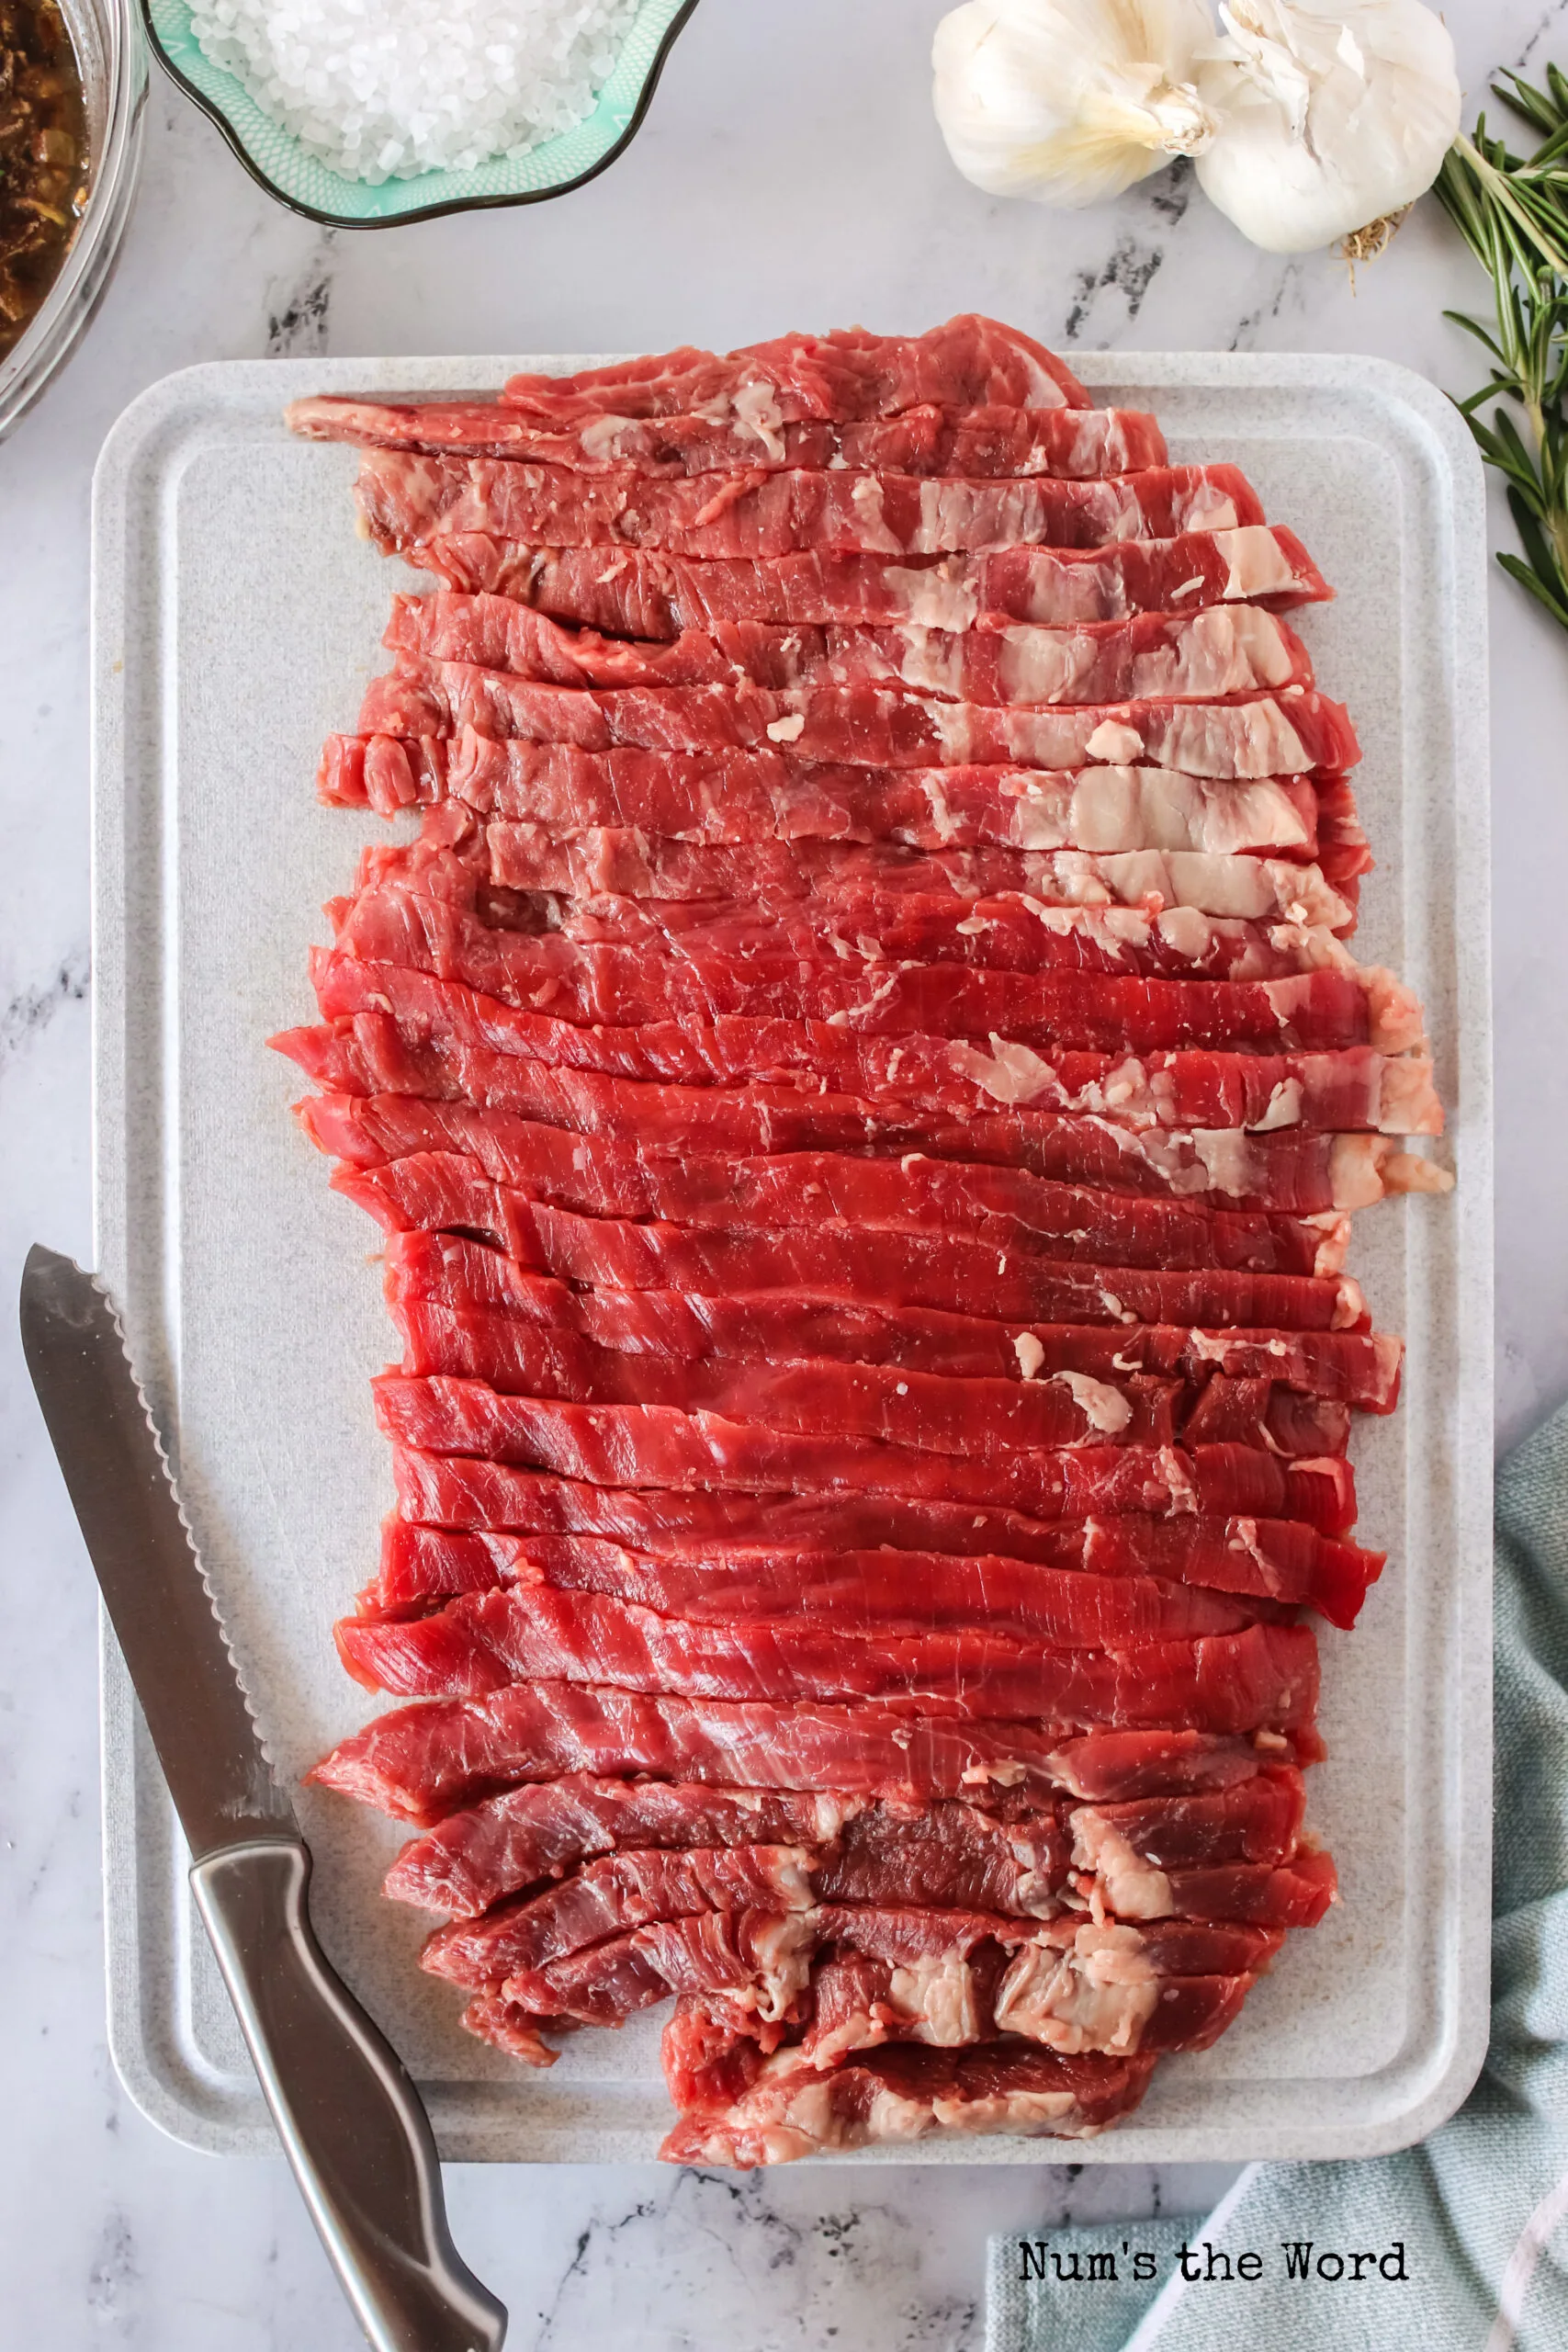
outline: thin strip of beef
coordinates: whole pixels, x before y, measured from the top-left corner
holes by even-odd
[[[785,1296],[775,1291],[705,1295],[670,1291],[579,1290],[527,1272],[514,1261],[461,1236],[420,1234],[391,1238],[383,1255],[388,1301],[395,1308],[420,1303],[489,1308],[630,1351],[747,1360],[828,1357],[961,1377],[1034,1380],[1077,1371],[1108,1382],[1146,1373],[1198,1385],[1215,1374],[1235,1379],[1266,1378],[1309,1394],[1386,1414],[1396,1401],[1404,1343],[1389,1336],[1358,1332],[1284,1335],[1269,1329],[1211,1332],[1186,1327],[1105,1328],[1051,1324],[1024,1329],[976,1316],[854,1301],[824,1288]]]
[[[763,435],[782,422],[818,418],[838,421],[894,415],[924,403],[1089,408],[1089,395],[1063,360],[1021,331],[977,313],[963,313],[915,337],[877,335],[859,327],[814,335],[795,332],[720,356],[686,345],[666,354],[621,359],[570,376],[519,374],[508,379],[501,398],[522,414],[558,428],[592,427],[604,419],[662,417],[711,407]]]
[[[898,1899],[1025,1917],[1053,1917],[1074,1864],[1074,1811],[1070,1800],[1034,1799],[1010,1818],[948,1799],[918,1808],[840,1795],[715,1789],[697,1783],[600,1781],[575,1774],[553,1782],[521,1786],[454,1815],[403,1848],[383,1883],[387,1895],[465,1921],[604,1852],[773,1842],[818,1849],[814,1879],[823,1900],[864,1903]],[[1132,1855],[1163,1864],[1280,1863],[1293,1857],[1304,1794],[1299,1770],[1263,1770],[1232,1787],[1097,1809],[1112,1817]]]
[[[885,557],[979,553],[1022,545],[1085,548],[1263,523],[1262,505],[1244,475],[1231,464],[1161,468],[1087,481],[1036,476],[999,480],[789,469],[737,470],[716,483],[709,477],[657,478],[625,465],[594,474],[510,458],[470,458],[368,449],[362,458],[354,493],[373,537],[399,549],[441,536],[471,532],[551,548],[651,548],[695,558],[775,558],[807,549]]]
[[[484,1381],[500,1393],[596,1404],[669,1407],[761,1422],[782,1431],[863,1437],[987,1463],[1021,1447],[1068,1446],[1101,1441],[1158,1445],[1172,1442],[1188,1418],[1186,1394],[1174,1384],[1137,1374],[1114,1385],[1072,1373],[1046,1382],[958,1380],[887,1366],[806,1359],[773,1365],[752,1361],[708,1362],[625,1351],[486,1310],[419,1304],[399,1309],[395,1317],[403,1347],[402,1370],[411,1375],[445,1374]],[[1264,1408],[1241,1434],[1226,1428],[1220,1442],[1261,1442],[1255,1422],[1267,1419],[1267,1399],[1248,1398]],[[1318,1442],[1306,1452],[1341,1452],[1343,1445]],[[1341,1416],[1345,1408],[1325,1404],[1324,1415]]]
[[[1066,626],[1123,618],[1139,612],[1247,601],[1279,610],[1325,599],[1333,594],[1294,533],[1264,524],[1192,531],[1172,537],[1121,541],[1095,549],[1015,548],[906,564],[878,557],[806,550],[770,560],[702,560],[626,547],[607,562],[602,549],[540,547],[483,532],[446,532],[400,548],[366,517],[375,543],[459,593],[502,593],[561,620],[624,637],[663,640],[726,621],[753,620],[788,626],[908,624],[958,630],[998,619],[1046,626]]]
[[[839,1490],[604,1487],[477,1457],[395,1449],[392,1465],[402,1515],[385,1522],[382,1573],[366,1605],[390,1612],[443,1592],[487,1589],[509,1577],[509,1535],[592,1535],[660,1555],[714,1544],[816,1549],[836,1541],[854,1547],[981,1554],[1111,1574],[1150,1573],[1297,1604],[1340,1593],[1356,1600],[1384,1558],[1323,1532],[1354,1515],[1354,1493],[1348,1465],[1340,1462],[1258,1464],[1249,1449],[1223,1445],[1189,1453],[1105,1449],[1088,1487],[1065,1476],[1060,1504],[1099,1498],[1093,1516],[1045,1518],[948,1499]],[[1254,1510],[1226,1513],[1225,1504],[1247,1497]],[[1114,1476],[1130,1458],[1137,1464],[1134,1479]]]
[[[423,1619],[340,1620],[333,1632],[344,1665],[364,1686],[399,1697],[482,1697],[513,1680],[558,1679],[703,1698],[781,1702],[862,1698],[973,1719],[1045,1721],[1070,1734],[1102,1721],[1119,1728],[1165,1725],[1226,1732],[1311,1728],[1316,1702],[1318,1649],[1311,1629],[1298,1624],[1253,1625],[1237,1634],[1134,1645],[1117,1650],[1053,1646],[971,1627],[904,1634],[840,1635],[804,1621],[750,1620],[697,1625],[599,1595],[533,1588],[465,1595]]]
[[[446,1232],[495,1245],[529,1270],[601,1288],[690,1292],[829,1290],[849,1299],[1048,1324],[1076,1323],[1127,1328],[1142,1323],[1362,1330],[1369,1321],[1360,1288],[1348,1277],[1260,1274],[1224,1269],[1166,1270],[1122,1266],[1093,1267],[955,1234],[897,1233],[887,1228],[795,1227],[737,1231],[575,1216],[491,1182],[477,1162],[457,1154],[411,1154],[371,1170],[337,1169],[332,1185],[375,1217],[386,1231]]]
[[[1046,475],[1085,480],[1167,464],[1166,440],[1152,414],[1130,410],[954,406],[927,401],[893,417],[840,422],[812,419],[761,425],[735,415],[690,413],[656,418],[596,416],[585,426],[548,423],[493,396],[471,394],[443,400],[323,394],[295,401],[285,419],[300,437],[431,455],[517,458],[592,474],[630,467],[655,479],[784,468],[983,478]]]
[[[1337,1535],[1354,1523],[1354,1476],[1345,1461],[1288,1462],[1272,1450],[1222,1443],[1188,1455],[1176,1447],[1106,1446],[1016,1453],[990,1464],[861,1440],[802,1436],[672,1408],[589,1406],[498,1394],[480,1382],[387,1373],[372,1383],[378,1425],[396,1442],[434,1453],[468,1454],[612,1487],[832,1491],[938,1499],[1077,1521],[1109,1512],[1203,1509],[1228,1516],[1294,1516]]]
[[[944,701],[880,685],[787,687],[774,691],[746,684],[593,689],[535,684],[503,672],[401,653],[391,671],[372,681],[360,706],[356,731],[417,740],[472,729],[479,734],[607,752],[623,746],[690,755],[789,745],[798,760],[908,769],[1020,764],[1047,771],[1142,763],[1216,780],[1248,780],[1346,770],[1359,760],[1359,743],[1344,707],[1311,689],[1214,703],[1164,698],[1056,707],[1007,707]]]
[[[1009,1165],[1049,1180],[1242,1209],[1305,1215],[1365,1206],[1392,1192],[1435,1187],[1443,1174],[1432,1161],[1399,1151],[1389,1137],[1283,1129],[1270,1132],[1152,1130],[1046,1111],[1001,1110],[960,1119],[922,1113],[920,1106],[763,1085],[717,1089],[630,1081],[442,1038],[408,1037],[389,1014],[367,1012],[333,1023],[286,1032],[269,1041],[328,1092],[455,1101],[570,1131],[614,1137],[659,1137],[666,1146],[752,1156],[820,1150]]]
[[[670,753],[632,747],[604,751],[483,735],[469,727],[452,738],[329,737],[321,778],[327,797],[340,798],[354,786],[333,780],[356,757],[366,798],[371,746],[382,770],[401,758],[408,780],[378,784],[375,799],[383,808],[449,800],[490,820],[541,824],[552,835],[579,836],[587,826],[616,827],[700,844],[726,843],[759,856],[758,843],[887,843],[940,856],[962,896],[987,868],[957,853],[985,848],[1033,856],[1072,849],[1096,854],[1276,852],[1296,863],[1314,854],[1325,777],[1207,778],[1157,766],[1108,763],[1057,770],[1004,764],[892,768],[809,761],[784,748]],[[812,887],[830,889],[871,863],[817,849]],[[1037,866],[1007,863],[1006,878],[1031,888],[1043,877]],[[891,860],[884,848],[876,870],[886,875]]]
[[[992,849],[925,853],[887,844],[765,842],[752,846],[715,848],[625,828],[562,834],[532,820],[518,824],[496,820],[485,828],[491,878],[497,887],[585,899],[614,896],[659,902],[729,901],[778,915],[800,904],[834,908],[886,901],[891,895],[950,901],[965,914],[978,898],[1020,892],[1053,914],[1079,916],[1070,927],[1104,940],[1153,938],[1176,947],[1179,916],[1189,910],[1224,922],[1305,923],[1341,934],[1354,927],[1355,907],[1311,865],[1251,854],[1151,850],[1120,853]],[[1273,786],[1226,786],[1232,801]]]
[[[684,900],[727,899],[777,910],[807,899],[837,903],[865,889],[953,898],[966,906],[978,897],[1021,890],[1046,906],[1161,910],[1185,907],[1230,920],[1309,922],[1340,933],[1354,926],[1354,898],[1331,888],[1313,863],[1320,789],[1309,778],[1219,783],[1154,769],[1100,767],[1064,772],[1000,770],[1010,788],[998,792],[992,771],[857,772],[873,782],[868,794],[840,788],[857,771],[836,769],[831,791],[737,793],[733,801],[710,806],[705,799],[753,755],[702,763],[643,752],[601,754],[479,738],[468,729],[457,740],[330,736],[319,776],[323,797],[336,805],[373,806],[385,814],[421,805],[446,824],[483,818],[491,882],[517,890]],[[616,771],[635,763],[649,775],[575,774],[575,770]],[[674,772],[689,765],[721,773],[683,778]],[[637,808],[666,825],[630,821]]]
[[[1054,629],[1018,622],[955,633],[916,625],[874,628],[812,628],[729,621],[672,639],[629,639],[562,625],[516,599],[439,591],[431,595],[397,597],[381,643],[390,650],[507,673],[538,684],[600,688],[753,684],[771,691],[819,686],[894,685],[955,702],[998,706],[1110,705],[1156,696],[1202,701],[1314,683],[1306,648],[1283,619],[1251,605],[1209,606]]]
[[[580,1026],[711,1023],[727,1017],[823,1024],[868,1036],[939,1035],[975,1042],[998,1035],[1032,1053],[1066,1048],[1127,1055],[1185,1050],[1252,1053],[1337,1051],[1364,1046],[1395,1056],[1423,1046],[1421,1008],[1412,993],[1379,967],[1322,969],[1266,981],[1198,980],[1071,973],[1016,973],[931,964],[852,967],[780,953],[739,967],[723,954],[668,955],[615,946],[578,944],[558,935],[495,927],[453,902],[400,881],[367,888],[339,912],[338,949],[366,962],[403,966]]]
[[[735,901],[652,903],[623,893],[599,893],[581,902],[568,898],[558,905],[558,933],[575,944],[632,947],[680,957],[724,956],[742,964],[788,954],[807,964],[833,959],[881,978],[890,964],[954,964],[995,972],[1125,974],[1183,979],[1269,980],[1326,968],[1354,968],[1347,950],[1324,926],[1209,917],[1191,910],[1053,908],[1010,894],[970,901],[874,893],[825,906],[808,902],[767,912]]]
[[[423,1153],[457,1153],[473,1159],[491,1180],[578,1215],[598,1218],[651,1219],[731,1230],[815,1228],[832,1219],[849,1227],[933,1236],[964,1234],[998,1250],[1120,1267],[1209,1268],[1297,1275],[1337,1273],[1348,1222],[1331,1214],[1317,1221],[1280,1213],[1213,1209],[1179,1201],[1062,1184],[1017,1169],[909,1155],[902,1161],[807,1150],[729,1159],[614,1137],[585,1136],[459,1102],[398,1095],[321,1095],[299,1104],[299,1118],[320,1149],[361,1169]]]
[[[773,1562],[797,1563],[802,1554],[832,1559],[871,1550],[890,1575],[903,1556],[931,1552],[965,1561],[996,1554],[1012,1568],[1088,1571],[1103,1577],[1158,1577],[1283,1606],[1309,1605],[1340,1626],[1351,1625],[1384,1556],[1326,1538],[1301,1521],[1243,1518],[1162,1520],[1152,1513],[1057,1525],[938,1504],[831,1503],[824,1498],[709,1497],[707,1512],[666,1510],[668,1496],[601,1494],[601,1510],[550,1493],[540,1502],[537,1476],[498,1464],[403,1453],[395,1466],[406,1517],[384,1522],[378,1577],[358,1599],[364,1615],[407,1615],[459,1594],[535,1578],[538,1546],[592,1542],[660,1561],[716,1558],[773,1574]],[[517,1521],[547,1519],[552,1512],[588,1523],[512,1531]]]
[[[922,1841],[922,1822],[908,1822],[909,1866],[907,1873],[886,1854],[875,1865],[841,1871],[832,1852],[803,1847],[754,1845],[616,1851],[588,1862],[577,1873],[529,1897],[507,1902],[479,1919],[457,1921],[431,1934],[422,1950],[421,1965],[430,1973],[473,1991],[527,1974],[641,1927],[720,1912],[753,1909],[779,1914],[846,1905],[906,1913],[927,1907],[970,1908],[952,1889],[970,1860],[967,1841],[960,1848],[954,1871],[940,1828]],[[942,1964],[963,1952],[959,1947],[908,1956]],[[846,1894],[835,1891],[840,1878],[873,1891]],[[941,1890],[934,1897],[922,1891],[926,1876],[934,1875]],[[509,1996],[526,2000],[529,1987],[508,1985]],[[1285,1882],[1292,1874],[1280,1870],[1254,1876]],[[1018,1916],[1009,1905],[995,1918]],[[1148,2015],[1139,2004],[1136,2023]]]
[[[803,2030],[788,2034],[786,2042],[823,2071],[852,2062],[849,2054],[903,2043],[953,2048],[989,2044],[998,2033],[1013,2033],[1058,2052],[1148,2054],[1206,2049],[1234,2023],[1255,1980],[1250,1976],[1156,1979],[1136,1987],[1104,1987],[1084,1980],[1062,1959],[1044,1964],[1062,1986],[1055,2000],[1024,2008],[1025,2029],[1014,2025],[1010,1990],[1016,1968],[1033,1958],[992,1942],[942,1962],[929,1962],[929,1984],[901,1958],[831,1949],[812,1966],[808,1996],[811,2015]]]
[[[426,1971],[473,1990],[654,1920],[750,1906],[796,1910],[825,1904],[964,1908],[1029,1918],[1057,1917],[1070,1878],[1075,1816],[1063,1808],[1004,1823],[970,1806],[943,1802],[916,1814],[880,1806],[852,1815],[834,1843],[764,1845],[744,1835],[744,1815],[734,1804],[714,1807],[693,1787],[684,1801],[686,1820],[670,1802],[655,1825],[668,1832],[656,1849],[635,1842],[640,1801],[619,1808],[633,1834],[574,1854],[548,1831],[542,1849],[531,1825],[576,1815],[578,1802],[570,1789],[561,1809],[540,1806],[541,1790],[513,1791],[408,1847],[386,1883],[389,1894],[461,1915],[428,1937],[421,1959]],[[1113,1810],[1136,1816],[1147,1847],[1196,1847],[1228,1865],[1242,1920],[1259,1927],[1306,1924],[1311,1880],[1282,1867],[1293,1856],[1303,1797],[1300,1773],[1290,1768],[1207,1796],[1158,1800]],[[1161,1908],[1126,1913],[1140,1919],[1179,1912],[1179,1879],[1145,1863],[1145,1876],[1161,1881],[1168,1898]],[[475,1903],[468,1839],[480,1841],[485,1903]],[[604,1836],[615,1809],[601,1799],[589,1807],[590,1836]],[[541,1849],[558,1855],[555,1883],[523,1896],[545,1873],[536,1866]],[[705,1849],[701,1835],[711,1813],[730,1834]],[[1264,1860],[1233,1859],[1246,1845],[1266,1849]],[[570,1863],[587,1865],[562,1882],[558,1872]],[[1213,1858],[1201,1881],[1222,1875]],[[452,1865],[461,1868],[460,1892],[452,1887]]]
[[[1258,1591],[1274,1569],[1245,1555],[1241,1567],[1232,1567],[1213,1535],[1205,1546],[1151,1544],[1152,1561],[1138,1557],[1143,1521],[1113,1522],[1099,1547],[1108,1565],[1089,1565],[1085,1531],[1062,1543],[1055,1561],[1022,1560],[1015,1555],[795,1545],[777,1539],[731,1546],[695,1541],[647,1554],[584,1534],[518,1536],[407,1526],[393,1551],[392,1591],[409,1596],[386,1606],[384,1579],[359,1598],[362,1616],[407,1616],[468,1592],[539,1584],[603,1592],[693,1620],[795,1614],[831,1621],[848,1632],[983,1623],[1062,1643],[1192,1636],[1280,1618],[1306,1595]],[[1353,1622],[1379,1555],[1328,1553],[1318,1563],[1338,1623]],[[1208,1586],[1201,1573],[1215,1552],[1224,1584]],[[1168,1548],[1176,1574],[1161,1574],[1160,1550]]]
[[[428,1973],[469,1989],[479,1989],[518,1972],[536,1970],[640,1926],[716,1911],[803,1912],[812,1907],[815,1850],[799,1845],[750,1845],[615,1851],[590,1862],[547,1891],[478,1921],[438,1930],[424,1941],[420,1963]]]
[[[973,1724],[867,1704],[788,1707],[694,1701],[568,1683],[512,1684],[480,1701],[426,1702],[386,1713],[344,1740],[310,1771],[309,1780],[422,1827],[519,1783],[554,1781],[563,1774],[640,1775],[759,1789],[823,1791],[917,1804],[939,1797],[973,1799],[988,1787],[1018,1792],[1064,1791],[1090,1803],[1235,1786],[1269,1766],[1317,1759],[1322,1743],[1303,1731],[1252,1738],[1200,1732],[1097,1730],[1065,1741],[1038,1724]]]
[[[1141,1127],[1288,1129],[1410,1135],[1442,1132],[1428,1058],[1350,1046],[1331,1054],[1052,1052],[1049,1061],[1029,1048],[993,1036],[987,1046],[911,1033],[891,1039],[861,1036],[831,1023],[720,1018],[713,1024],[659,1023],[630,1030],[573,1023],[527,1011],[427,972],[318,947],[311,952],[311,975],[322,1017],[331,1021],[367,1012],[387,1013],[408,1035],[490,1047],[550,1064],[637,1080],[712,1087],[761,1080],[817,1096],[828,1092],[929,1106],[964,1121],[1000,1106],[1088,1115]]]
[[[1054,2051],[1010,2041],[953,2051],[908,2044],[866,2052],[823,2075],[809,2060],[784,2051],[766,2062],[755,2083],[739,2099],[683,2116],[663,2143],[659,2154],[665,2162],[724,2165],[742,2169],[813,2155],[847,2152],[892,2138],[906,2142],[936,2131],[1074,2138],[1095,2134],[1136,2109],[1146,2088],[1156,2059],[1067,2058]]]
[[[1182,1941],[1196,1954],[1206,1943],[1241,1942],[1239,1938],[1164,1936],[1167,1951],[1133,1926],[1061,1923],[1025,1927],[996,1915],[895,1904],[887,1906],[822,1904],[808,1911],[692,1911],[657,1920],[536,1966],[522,1966],[492,1990],[536,2023],[615,2025],[672,1993],[700,2001],[712,2018],[758,2039],[764,2049],[801,2038],[825,2069],[853,2041],[852,2023],[842,2018],[837,2050],[814,2030],[816,1972],[821,1961],[852,1954],[883,1965],[889,2039],[962,2047],[1004,2031],[1070,2053],[1137,2050],[1162,2006],[1162,1986],[1192,1981],[1179,1966]],[[1189,1991],[1187,2010],[1152,2029],[1158,2046],[1172,2047],[1181,2023],[1199,2035],[1217,2006]],[[1240,2003],[1221,2001],[1226,2023]],[[1241,1972],[1243,1995],[1255,1972]]]
[[[491,1905],[604,1853],[758,1844],[818,1848],[831,1843],[867,1804],[865,1799],[837,1794],[715,1787],[694,1782],[612,1780],[570,1773],[552,1781],[524,1785],[462,1813],[404,1846],[382,1884],[388,1897],[471,1920]],[[976,1813],[975,1838],[990,1855],[1010,1859],[1011,1878],[1001,1866],[976,1872],[987,1885],[1012,1886],[1029,1875],[1021,1855],[1038,1846],[1055,1854],[1066,1841],[1048,1812],[1035,1833],[1019,1831],[1016,1854],[1003,1827]],[[888,1817],[900,1825],[921,1822],[923,1815],[899,1809]],[[1018,1907],[1000,1900],[985,1907]]]
[[[1017,1449],[1103,1442],[1128,1444],[1224,1443],[1268,1448],[1290,1458],[1344,1455],[1349,1434],[1349,1408],[1336,1401],[1279,1391],[1270,1378],[1237,1379],[1213,1373],[1199,1388],[1142,1374],[1106,1382],[1072,1370],[1033,1381],[957,1378],[891,1366],[800,1357],[772,1365],[750,1358],[715,1362],[608,1347],[490,1309],[417,1303],[396,1310],[404,1374],[482,1380],[499,1393],[604,1405],[671,1406],[758,1422],[782,1432],[866,1437],[915,1450],[997,1463]]]
[[[847,1634],[916,1634],[935,1628],[985,1625],[1017,1637],[1036,1637],[1069,1648],[1239,1632],[1254,1622],[1284,1616],[1273,1605],[1132,1570],[1106,1575],[1069,1565],[1044,1566],[1001,1556],[864,1549],[692,1548],[658,1555],[639,1554],[603,1539],[573,1535],[536,1537],[514,1544],[507,1575],[466,1590],[547,1589],[603,1595],[696,1623],[787,1617],[835,1627]],[[361,1609],[358,1623],[388,1615],[388,1611]]]

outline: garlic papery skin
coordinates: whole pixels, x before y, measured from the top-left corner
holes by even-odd
[[[1224,0],[1219,12],[1226,33],[1200,72],[1199,88],[1220,124],[1196,171],[1206,194],[1254,243],[1273,252],[1302,252],[1326,245],[1405,207],[1430,187],[1460,127],[1461,98],[1452,40],[1438,17],[1415,0]]]
[[[934,111],[953,160],[964,176],[990,194],[1021,197],[1057,207],[1077,208],[1115,195],[1179,155],[1201,154],[1215,127],[1191,80],[1196,54],[1213,42],[1213,23],[1204,0],[968,0],[940,21],[933,40]]]

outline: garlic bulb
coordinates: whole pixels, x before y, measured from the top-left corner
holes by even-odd
[[[1197,51],[1213,43],[1213,26],[1205,0],[968,0],[939,22],[933,41],[934,111],[954,164],[966,177],[987,191],[1073,209],[1117,194],[1179,154],[1201,154],[1213,132],[1213,121],[1191,83]]]
[[[1219,12],[1226,31],[1200,72],[1200,92],[1221,125],[1196,166],[1204,192],[1253,243],[1272,252],[1296,252],[1324,246],[1406,206],[1431,185],[1459,129],[1461,101],[1451,38],[1438,17],[1416,0],[1225,0]]]

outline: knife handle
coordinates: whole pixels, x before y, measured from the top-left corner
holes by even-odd
[[[425,2109],[402,2063],[327,1962],[310,1924],[307,1897],[311,1857],[302,1839],[257,1840],[220,1850],[191,1868],[190,1883],[288,2158],[324,2245],[375,2352],[500,2352],[507,2313],[457,2256],[446,2222],[438,2155]]]

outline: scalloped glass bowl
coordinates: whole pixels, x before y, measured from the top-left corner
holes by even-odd
[[[436,217],[445,213],[539,201],[576,187],[607,167],[629,142],[640,125],[670,50],[697,0],[643,0],[614,69],[591,115],[573,130],[542,143],[517,160],[494,159],[468,171],[433,171],[374,187],[336,174],[264,113],[237,78],[205,57],[197,40],[187,0],[140,0],[150,38],[170,74],[218,126],[242,162],[263,187],[296,211],[327,225],[368,229]]]
[[[83,84],[91,157],[87,203],[51,290],[20,339],[0,361],[0,438],[20,419],[71,356],[90,323],[108,285],[131,209],[141,163],[143,105],[147,77],[145,50],[131,0],[62,0],[62,9],[73,46]]]

